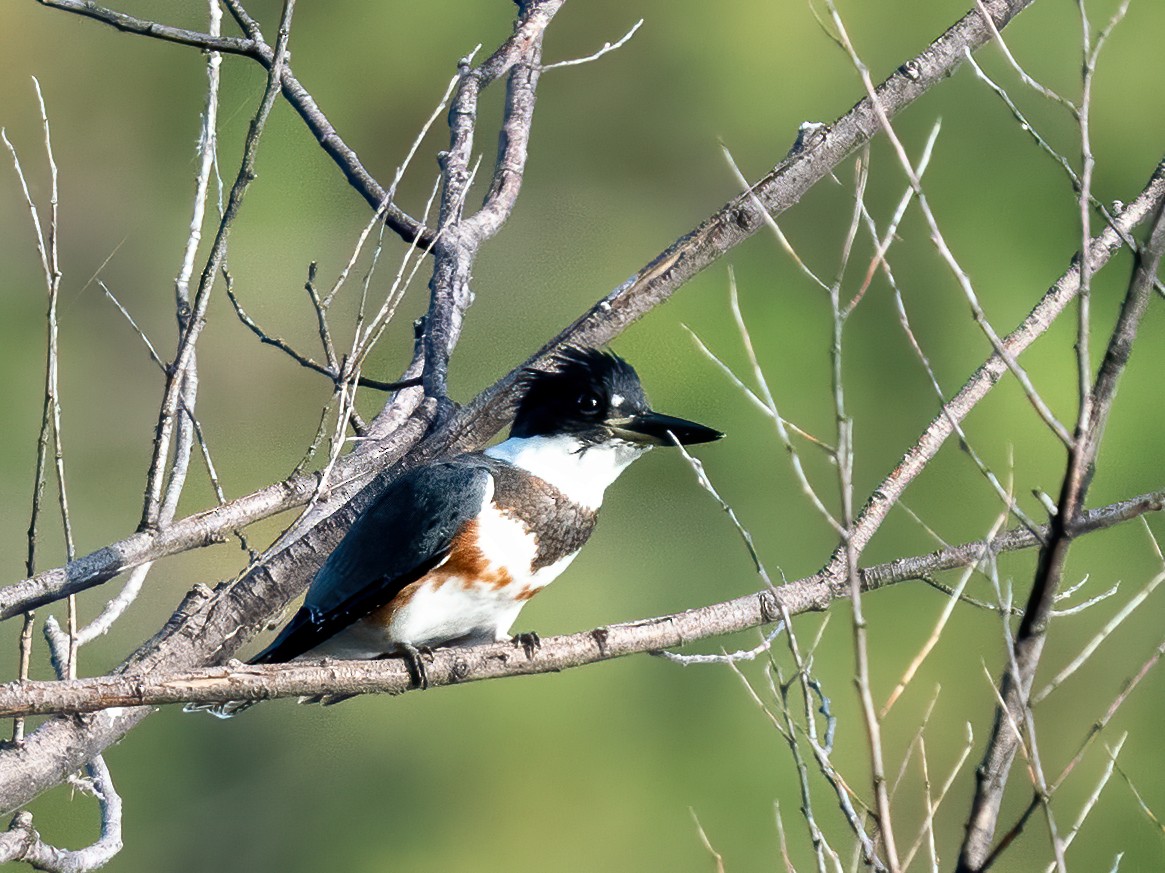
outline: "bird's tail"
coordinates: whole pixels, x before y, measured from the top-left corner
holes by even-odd
[[[248,665],[283,663],[301,658],[319,642],[320,624],[314,613],[306,608],[301,608],[271,644],[247,661]],[[187,703],[184,707],[184,712],[207,712],[219,718],[230,718],[254,705],[259,700],[235,700],[222,703],[206,704]],[[315,695],[300,697],[298,702],[302,704],[314,703],[329,705],[340,702],[356,695],[323,693]]]

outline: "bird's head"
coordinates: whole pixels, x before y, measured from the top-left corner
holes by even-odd
[[[615,354],[591,348],[568,347],[554,356],[551,368],[545,371],[530,369],[523,376],[523,392],[510,435],[517,438],[571,436],[587,447],[619,441],[643,449],[656,445],[674,445],[673,440],[686,445],[713,441],[724,436],[720,432],[691,421],[654,412],[650,406],[637,374],[631,365]]]

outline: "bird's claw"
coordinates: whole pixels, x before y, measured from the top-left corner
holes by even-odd
[[[534,652],[540,649],[541,645],[540,636],[535,632],[523,632],[515,635],[512,639],[513,644],[522,648],[528,660],[533,660]]]
[[[433,650],[427,646],[418,647],[410,645],[403,646],[402,656],[404,660],[414,687],[423,690],[427,689],[430,685],[425,664],[423,658],[427,657],[431,662],[433,655]]]

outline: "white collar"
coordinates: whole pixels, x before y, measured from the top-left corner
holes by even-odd
[[[606,488],[637,458],[651,446],[616,440],[588,445],[576,438],[565,434],[551,436],[513,437],[484,451],[485,455],[523,469],[557,488],[573,501],[593,510],[599,509]]]

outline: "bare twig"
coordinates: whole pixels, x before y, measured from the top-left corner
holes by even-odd
[[[1165,836],[1165,823],[1160,816],[1156,814],[1145,800],[1142,794],[1137,788],[1130,775],[1122,767],[1116,767],[1117,771],[1120,775],[1129,789],[1141,811],[1161,835]]]
[[[173,27],[106,8],[88,0],[37,0],[43,5],[94,19],[124,32],[212,51],[249,57],[270,70],[276,63],[276,50],[265,41],[255,25],[246,38],[224,37]],[[364,167],[355,153],[341,138],[310,94],[294,76],[289,65],[280,64],[279,81],[284,95],[323,149],[342,171],[351,186],[375,209],[385,201],[386,192]],[[406,241],[418,240],[423,248],[431,243],[431,231],[391,203],[385,210],[385,223]],[[235,17],[254,24],[252,19],[240,17],[237,3],[227,3]]]
[[[908,868],[924,839],[929,841],[933,830],[933,823],[934,817],[957,777],[970,755],[974,741],[973,732],[969,723],[966,726],[966,737],[959,756],[951,769],[938,794],[930,799],[926,816],[919,830],[917,837],[905,855],[902,862],[904,868]]]
[[[774,814],[782,860],[786,873],[796,873],[789,855],[787,839],[780,809],[779,801],[774,801]],[[819,865],[819,872],[824,873],[824,867]]]
[[[694,809],[689,809],[690,813],[697,831],[697,833],[702,845],[714,860],[716,873],[725,873],[726,869],[723,857],[712,845],[707,835],[696,814]]]
[[[937,644],[968,582],[976,569],[976,565],[970,565],[961,574],[938,619],[931,633],[905,671],[897,684],[888,697],[879,713],[879,717],[884,719],[911,681],[923,663]],[[1000,514],[986,539],[990,541],[995,539],[1006,517]]]
[[[44,403],[44,420],[50,427],[57,492],[67,560],[72,561],[76,555],[68,505],[61,424],[61,406],[59,386],[59,331],[58,308],[62,273],[59,264],[59,204],[58,169],[53,155],[48,115],[39,81],[33,78],[43,125],[46,159],[50,169],[50,217],[47,231],[48,259],[46,275],[46,287],[49,304],[47,318],[48,329]],[[67,600],[67,646],[63,656],[66,678],[76,678],[78,649],[77,635],[78,625],[76,597],[71,595]],[[48,436],[42,424],[41,441]]]
[[[864,828],[862,818],[854,808],[853,793],[830,759],[835,723],[819,685],[810,675],[809,658],[799,649],[788,611],[782,608],[783,620],[788,629],[786,638],[797,669],[796,678],[787,683],[774,662],[769,671],[770,690],[781,709],[784,727],[769,713],[771,720],[785,738],[798,770],[803,814],[814,846],[818,870],[824,870],[827,858],[838,872],[842,869],[841,861],[815,820],[807,766],[800,749],[798,734],[804,733],[819,772],[833,791],[845,820],[856,838],[855,855],[859,854],[875,871],[885,871],[885,866],[878,857],[873,840]],[[787,695],[794,680],[799,687],[802,696],[804,727],[796,725]],[[821,704],[818,711],[828,720],[823,741],[819,739],[814,706],[819,699]],[[753,691],[757,704],[762,703]],[[773,683],[774,673],[778,681]]]
[[[1079,813],[1071,828],[1066,832],[1062,839],[1064,851],[1069,848],[1088,816],[1094,809],[1101,793],[1111,777],[1116,765],[1117,759],[1128,736],[1125,732],[1118,740],[1115,747],[1107,749],[1108,759],[1106,766],[1093,791],[1082,805]],[[1051,873],[1055,868],[1055,863],[1047,865],[1046,873]]]
[[[760,642],[751,648],[732,651],[724,651],[718,654],[686,654],[662,650],[649,653],[681,666],[704,665],[708,664],[729,665],[742,661],[751,661],[769,652],[774,641],[784,629],[783,624],[777,623],[773,628],[763,635]]]
[[[789,256],[800,271],[817,287],[828,293],[828,284],[817,275],[800,256],[780,227],[774,216],[764,209],[763,205],[752,191],[752,187],[736,163],[731,153],[726,147],[722,147],[724,156],[738,185],[749,198],[752,205],[758,209],[765,225],[769,228],[778,244]]]
[[[213,284],[226,256],[227,242],[230,230],[255,173],[255,163],[258,146],[279,90],[281,71],[287,51],[294,0],[285,0],[279,35],[265,93],[248,132],[239,171],[229,197],[188,314],[184,319],[175,358],[168,369],[166,390],[159,412],[153,457],[149,469],[141,525],[143,529],[159,528],[164,473],[175,426],[175,417],[186,382],[186,374],[192,363],[196,346],[206,319]]]
[[[121,303],[109,288],[104,281],[98,280],[98,284],[106,296],[118,310],[146,347],[150,358],[159,369],[164,372],[166,365],[157,351],[154,345],[144,331],[138,324],[126,307]]]
[[[44,278],[48,304],[46,319],[46,356],[41,424],[38,436],[31,513],[27,537],[26,569],[32,574],[37,564],[38,533],[51,444],[59,507],[68,561],[73,560],[75,553],[68,504],[61,430],[61,409],[59,389],[59,331],[58,308],[61,278],[59,262],[59,202],[58,169],[53,153],[47,109],[39,81],[34,76],[33,81],[41,118],[46,162],[50,172],[50,209],[47,224],[42,224],[39,211],[33,199],[16,150],[1,129],[0,136],[10,153],[32,223]],[[76,678],[76,601],[69,595],[67,605],[69,635],[65,661],[68,678]],[[19,676],[27,677],[31,655],[33,616],[29,611],[25,616],[19,644]],[[18,745],[23,742],[25,725],[19,718],[13,725],[13,740]]]
[[[734,273],[730,269],[729,276],[730,307],[736,327],[746,352],[766,408],[775,427],[779,439],[789,456],[790,465],[802,491],[816,510],[835,532],[841,534],[843,530],[841,524],[826,506],[809,481],[801,462],[800,456],[792,442],[784,419],[781,415],[757,357],[751,336],[739,305]],[[832,461],[837,464],[837,450],[831,452]]]
[[[122,847],[122,801],[115,789],[107,766],[102,756],[97,756],[86,767],[90,781],[88,788],[98,799],[101,809],[101,835],[98,841],[83,849],[74,851],[58,849],[44,842],[34,827],[32,814],[25,811],[17,813],[6,832],[0,834],[0,862],[22,861],[49,873],[85,873],[98,869],[119,853]]]
[[[1000,684],[1000,695],[1006,705],[997,712],[995,725],[977,776],[977,787],[967,832],[960,856],[959,871],[979,870],[990,855],[990,847],[1009,770],[1018,745],[1015,733],[1005,728],[1006,720],[1021,721],[1029,711],[1028,696],[1046,637],[1047,625],[1073,537],[1072,529],[1093,474],[1096,456],[1121,373],[1126,365],[1138,327],[1148,301],[1165,244],[1165,210],[1158,208],[1146,243],[1136,257],[1136,263],[1125,301],[1087,405],[1087,418],[1081,420],[1069,457],[1056,515],[1052,517],[1048,542],[1041,550],[1037,572],[1022,621],[1016,633],[1013,651],[1015,670],[1006,670]]]
[[[745,684],[755,701],[770,718],[772,723],[785,740],[797,770],[801,803],[801,816],[805,823],[814,850],[816,865],[819,873],[825,873],[828,861],[832,862],[834,870],[840,873],[842,868],[839,857],[818,825],[815,816],[808,766],[801,749],[800,731],[795,721],[788,696],[793,683],[785,681],[774,661],[768,672],[770,692],[780,708],[781,718],[780,723],[769,711],[749,684]],[[811,720],[805,727],[809,742],[813,743],[814,726]],[[830,774],[826,771],[825,778],[836,786],[835,780],[830,780]],[[799,670],[798,680],[805,678]]]
[[[875,252],[871,260],[862,283],[845,308],[842,316],[847,318],[863,298],[879,267],[883,268],[888,276],[892,276],[886,259],[886,255],[895,238],[900,224],[910,203],[914,199],[916,192],[913,186],[909,186],[900,199],[899,203],[884,233],[878,238],[873,220],[867,211],[863,208],[862,212],[875,239]],[[941,126],[941,121],[935,121],[924,145],[915,170],[919,180],[925,175]],[[900,296],[895,285],[896,296]]]
[[[1077,110],[1075,105],[1069,100],[1041,84],[1027,73],[1014,57],[998,30],[991,24],[993,38],[996,44],[1012,67],[1026,85],[1048,99],[1066,107],[1075,115]],[[989,13],[982,0],[975,0],[977,6],[986,20],[990,20]]]
[[[245,326],[264,344],[273,346],[283,352],[289,357],[303,367],[325,376],[334,384],[339,385],[344,379],[344,375],[341,371],[321,364],[307,356],[300,353],[281,337],[270,335],[252,319],[242,306],[235,293],[231,282],[226,282],[226,293],[240,322]],[[401,382],[386,382],[359,375],[355,382],[360,386],[382,391],[394,391],[403,386]]]
[[[630,40],[644,23],[644,19],[641,18],[632,26],[626,34],[614,43],[608,42],[604,43],[603,47],[589,56],[547,64],[540,66],[543,72],[554,69],[590,63],[620,48]]]
[[[845,580],[847,584],[852,617],[851,626],[854,648],[854,676],[868,744],[871,786],[873,791],[878,840],[883,848],[886,866],[891,873],[898,873],[900,867],[893,825],[881,734],[881,722],[873,699],[867,629],[862,599],[862,588],[858,564],[859,550],[851,535],[855,514],[853,475],[855,457],[853,437],[853,423],[846,409],[842,359],[845,318],[841,301],[841,284],[860,223],[863,209],[863,194],[868,176],[868,148],[857,168],[855,203],[837,274],[828,291],[832,328],[830,349],[831,383],[837,431],[837,460],[838,484],[841,500],[841,537],[846,556]]]
[[[1086,662],[1096,650],[1144,601],[1165,579],[1165,573],[1160,573],[1155,576],[1107,621],[1085,645],[1077,656],[1062,669],[1040,690],[1031,696],[1031,706],[1038,704],[1054,691]]]
[[[1100,718],[1090,726],[1075,755],[1065,766],[1052,784],[1050,790],[1054,792],[1073,771],[1093,742],[1111,722],[1113,718],[1139,684],[1160,661],[1165,654],[1165,639],[1153,651],[1133,676],[1125,680],[1120,691]]]
[[[712,351],[696,332],[687,325],[683,325],[699,351],[713,363],[729,380],[736,389],[740,391],[746,400],[771,420],[773,416],[771,408],[719,357]],[[836,448],[788,420],[781,418],[782,423],[791,432],[824,452],[831,463],[836,463]],[[763,371],[759,374],[763,377]]]

